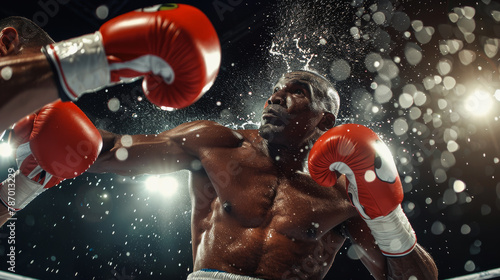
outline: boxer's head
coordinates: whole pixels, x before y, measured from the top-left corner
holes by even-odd
[[[313,141],[325,131],[333,127],[339,110],[339,96],[332,84],[327,79],[316,73],[310,71],[300,70],[287,73],[281,77],[274,87],[273,93],[269,99],[263,112],[262,125],[259,131],[262,137],[277,144],[290,145],[303,145],[305,141]]]
[[[0,20],[0,57],[16,55],[28,52],[40,52],[40,48],[43,46],[54,42],[46,32],[33,22],[23,17],[13,16]]]

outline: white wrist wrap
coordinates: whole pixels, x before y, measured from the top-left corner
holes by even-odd
[[[41,193],[46,190],[42,185],[29,179],[18,170],[17,170],[14,176],[4,181],[0,190],[0,197],[3,203],[9,208],[15,211],[21,210],[36,197]]]
[[[391,256],[395,257],[407,255],[412,251],[416,244],[416,236],[407,218],[400,205],[398,207],[386,216],[383,216],[372,219],[365,220],[371,231],[371,233],[374,237],[380,249],[385,256]]]
[[[110,84],[110,72],[107,59],[102,41],[101,32],[97,32],[46,46],[43,50],[57,73],[59,80],[60,86],[67,95],[70,100],[77,100],[83,93],[97,90]]]

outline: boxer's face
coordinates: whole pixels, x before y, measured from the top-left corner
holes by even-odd
[[[0,31],[0,57],[11,56],[20,54],[22,49],[22,45],[19,38],[18,33],[14,28],[10,27],[6,27]]]
[[[274,87],[273,93],[269,99],[262,115],[262,124],[259,130],[261,136],[272,143],[290,146],[301,145],[312,136],[323,117],[323,113],[314,110],[312,105],[314,96],[312,88],[308,80],[304,78],[305,73],[299,72],[291,72],[283,76]]]

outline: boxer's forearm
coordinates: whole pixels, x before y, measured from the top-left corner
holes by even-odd
[[[410,279],[411,275],[415,277],[415,279],[424,280],[431,280],[438,279],[438,271],[436,266],[431,256],[418,244],[417,244],[412,252],[404,257],[388,258],[388,275],[387,279]]]
[[[18,120],[45,105],[58,99],[58,94],[56,86],[54,82],[50,65],[42,53],[26,54],[13,57],[7,57],[0,59],[0,131],[3,131]]]

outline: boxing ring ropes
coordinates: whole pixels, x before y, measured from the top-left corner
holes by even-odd
[[[444,279],[447,280],[481,280],[492,279],[496,277],[500,277],[500,267],[493,269],[489,270],[480,272],[452,278]],[[0,280],[36,280],[36,279],[2,271],[0,271]]]

